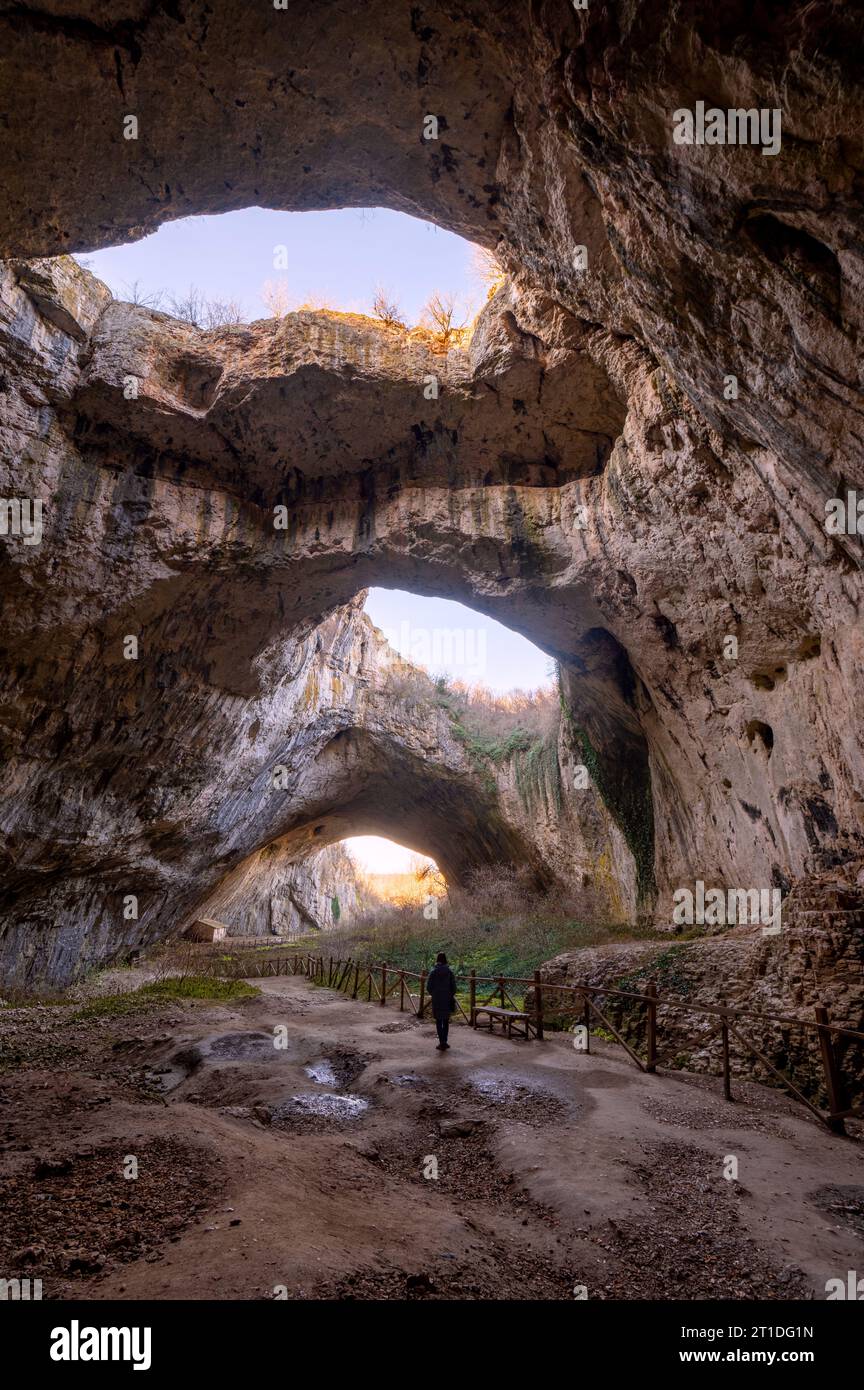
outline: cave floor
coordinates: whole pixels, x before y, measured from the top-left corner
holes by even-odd
[[[726,1104],[716,1079],[676,1073],[642,1076],[616,1047],[592,1041],[592,1056],[578,1053],[564,1034],[527,1044],[453,1026],[449,1053],[437,1052],[433,1025],[290,978],[264,981],[260,997],[235,1003],[171,1002],[143,1015],[78,1019],[65,1007],[2,1011],[0,1035],[7,1061],[0,1075],[0,1274],[43,1279],[43,1298],[123,1299],[392,1298],[824,1298],[826,1281],[861,1267],[864,1238],[864,1143],[831,1136],[777,1091],[736,1081],[737,1104]],[[738,1161],[738,1180],[726,1179],[732,1157]]]

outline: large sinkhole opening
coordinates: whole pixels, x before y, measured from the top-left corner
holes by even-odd
[[[588,676],[588,657],[560,668],[522,635],[448,598],[377,587],[365,595],[366,634],[359,631],[356,603],[324,621],[296,697],[302,738],[271,751],[273,763],[252,768],[257,815],[237,830],[235,863],[205,903],[207,917],[226,921],[233,934],[290,936],[351,929],[383,945],[387,933],[406,936],[483,931],[539,921],[547,950],[551,920],[630,917],[648,878],[651,843],[637,786],[640,822],[615,828],[632,804],[633,757],[616,753],[630,714],[615,701],[615,672]],[[80,259],[116,296],[144,307],[132,317],[150,327],[163,313],[205,331],[298,315],[293,324],[323,317],[375,319],[387,351],[443,355],[467,346],[484,306],[503,282],[501,268],[488,253],[434,224],[383,208],[294,213],[251,208],[238,212],[179,220],[136,242],[91,253]],[[286,462],[282,420],[268,438],[266,417],[226,388],[216,403],[183,378],[183,408],[196,422],[203,406],[217,438],[251,446],[265,496],[276,456],[283,469],[326,480],[371,459],[408,464],[441,483],[453,476],[457,442],[478,485],[505,479],[510,488],[546,488],[573,474],[594,476],[600,437],[609,444],[618,420],[596,420],[597,430],[562,422],[573,402],[542,389],[552,415],[530,432],[524,378],[502,414],[462,437],[461,416],[453,420],[444,454],[418,463],[414,403],[394,416],[393,434],[376,435],[376,417],[388,418],[391,396],[379,395],[357,432],[304,427],[317,413],[315,373],[293,402],[298,421]],[[521,564],[534,543],[528,522],[512,536]],[[228,359],[250,335],[213,334]],[[285,324],[269,322],[251,334],[276,342]],[[368,576],[386,585],[388,566],[366,559]],[[258,717],[250,721],[257,759],[266,745]],[[355,386],[358,399],[381,386],[359,374]],[[450,573],[442,591],[471,593]],[[208,335],[182,332],[177,340],[202,343]],[[511,417],[522,423],[514,456]],[[530,372],[545,372],[529,352]]]
[[[405,660],[424,669],[434,679],[459,686],[506,708],[516,709],[531,692],[552,691],[556,670],[549,656],[516,631],[454,600],[416,595],[402,590],[374,587],[368,591],[364,609],[388,642]]]
[[[82,255],[75,258],[108,286],[116,300],[140,304],[207,329],[280,316],[305,309],[360,314],[411,327],[421,325],[440,330],[446,318],[453,333],[464,333],[503,274],[491,254],[430,222],[384,208],[284,213],[255,207],[224,214],[187,218],[164,224],[154,233],[138,241]]]

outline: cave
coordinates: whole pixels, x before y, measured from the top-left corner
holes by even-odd
[[[436,4],[375,0],[361,7],[121,0],[0,10],[0,87],[16,96],[3,115],[4,197],[0,206],[0,742],[3,782],[0,857],[0,995],[50,996],[243,901],[264,929],[275,884],[350,835],[387,835],[432,857],[454,884],[486,865],[519,866],[541,892],[591,878],[584,911],[673,939],[675,896],[699,883],[722,893],[782,892],[784,931],[735,937],[724,964],[709,941],[716,997],[752,994],[779,1012],[824,1006],[853,1030],[864,1020],[864,742],[858,710],[864,665],[861,538],[825,524],[846,488],[862,490],[861,14],[857,6],[764,5],[758,25],[741,4]],[[254,208],[300,213],[380,207],[424,219],[492,253],[503,272],[465,337],[452,341],[348,309],[309,309],[209,328],[115,296],[75,258],[140,239],[180,219]],[[530,639],[556,663],[562,715],[552,750],[561,803],[542,820],[517,797],[515,764],[496,774],[472,761],[426,679],[419,705],[363,611],[363,594],[377,584],[459,601]],[[677,144],[673,117],[700,99],[708,107],[783,110],[776,146]],[[590,796],[574,792],[574,767],[588,769]]]

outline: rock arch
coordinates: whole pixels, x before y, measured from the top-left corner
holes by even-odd
[[[100,286],[62,260],[8,261],[3,271],[2,495],[43,499],[47,546],[3,545],[7,900],[111,860],[125,874],[142,846],[122,838],[123,806],[142,803],[150,853],[171,848],[171,807],[213,793],[221,750],[306,651],[317,624],[374,579],[466,600],[526,633],[561,661],[578,743],[611,767],[603,781],[620,818],[627,790],[614,773],[627,763],[649,772],[657,914],[682,880],[783,884],[863,852],[864,754],[853,698],[862,675],[860,538],[825,532],[825,499],[858,482],[860,447],[860,195],[848,173],[860,156],[860,102],[853,69],[855,15],[838,13],[815,34],[812,7],[800,4],[754,39],[733,13],[541,4],[512,13],[481,4],[460,17],[382,0],[355,17],[330,6],[291,18],[258,7],[189,3],[157,9],[129,0],[107,20],[100,4],[4,12],[0,72],[19,95],[5,135],[11,179],[0,221],[0,249],[11,257],[52,255],[137,235],[172,216],[259,203],[298,208],[378,202],[420,213],[498,250],[514,280],[487,308],[468,353],[432,363],[365,324],[310,315],[229,335],[200,334],[109,301]],[[662,114],[689,104],[695,67],[739,106],[796,72],[783,110],[783,151],[675,149]],[[2,942],[12,956],[53,925],[50,892],[26,928],[13,917]],[[96,956],[115,939],[93,893],[85,917]],[[327,409],[332,453],[305,420],[310,391]],[[146,636],[147,666],[124,664],[119,642],[129,631]],[[425,367],[442,379],[434,410],[421,394]],[[773,730],[770,760],[746,733],[758,724]],[[140,113],[139,142],[123,140],[123,114]],[[68,134],[68,111],[86,111],[86,138]],[[439,141],[422,142],[423,116],[439,113]],[[289,530],[273,531],[272,505],[288,507]],[[351,82],[331,55],[352,52]],[[72,775],[63,795],[51,783],[62,766]],[[358,427],[369,439],[362,453],[348,447]],[[587,273],[572,253],[586,246]]]

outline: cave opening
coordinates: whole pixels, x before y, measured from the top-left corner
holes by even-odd
[[[233,934],[244,934],[250,923],[278,934],[334,927],[387,906],[437,917],[437,900],[446,898],[451,881],[466,891],[479,872],[519,873],[540,888],[549,886],[553,876],[529,830],[531,798],[560,797],[558,751],[561,718],[556,665],[520,634],[461,603],[402,590],[374,588],[358,594],[346,617],[353,630],[351,649],[327,647],[328,623],[323,622],[314,683],[319,695],[329,680],[319,742],[302,779],[293,779],[289,756],[279,765],[287,808],[267,798],[261,832],[268,842],[231,871],[198,911],[225,921]],[[501,791],[511,781],[513,806],[501,808]],[[546,789],[546,777],[557,783],[554,791]]]
[[[381,207],[286,212],[251,206],[237,211],[182,218],[165,223],[145,237],[74,256],[80,265],[107,285],[116,300],[164,314],[204,330],[224,329],[301,312],[371,317],[391,327],[443,329],[453,344],[461,342],[492,287],[503,281],[503,272],[490,252],[427,219]]]
[[[55,1],[0,6],[5,188],[0,223],[0,506],[15,508],[1,532],[0,1007],[4,1030],[4,1284],[39,1282],[49,1299],[458,1299],[764,1299],[834,1296],[854,1262],[859,1173],[835,1134],[860,1132],[864,751],[854,692],[864,679],[859,554],[824,522],[858,482],[862,304],[860,6],[641,6],[628,3],[310,5]],[[536,1037],[500,1042],[466,1029],[443,1057],[394,993],[342,998],[306,982],[233,969],[281,964],[305,951],[272,938],[308,935],[310,957],[355,920],[332,954],[420,973],[444,949],[458,973],[536,983],[510,1003],[534,1012]],[[676,116],[707,101],[777,112],[776,146],[676,145]],[[761,906],[768,884],[783,892],[782,925],[675,919],[671,907],[691,886]],[[369,837],[382,851],[381,946],[339,876]],[[151,946],[176,976],[89,1000],[91,972]],[[175,939],[199,913],[253,941],[214,950],[195,995]],[[325,1125],[313,1086],[337,1086],[362,1113]],[[63,991],[61,1007],[19,1013],[18,992]],[[477,606],[465,615],[421,613],[421,601]],[[499,670],[487,618],[510,629]],[[498,256],[476,285],[472,243]],[[801,1126],[770,1082],[811,1107]]]

